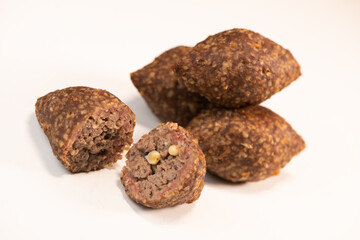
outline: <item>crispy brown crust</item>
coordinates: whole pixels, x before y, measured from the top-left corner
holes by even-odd
[[[181,62],[175,66],[175,70],[181,82],[191,91],[206,97],[209,101],[217,105],[232,108],[236,108],[248,105],[254,105],[262,102],[287,86],[301,75],[299,65],[290,52],[269,39],[255,32],[244,29],[232,29],[214,35],[197,44]]]
[[[285,120],[267,108],[260,106],[251,106],[240,109],[227,110],[225,109],[212,109],[204,110],[190,122],[187,128],[193,136],[198,138],[200,146],[205,154],[207,167],[208,171],[217,175],[220,177],[233,182],[252,181],[262,180],[270,176],[278,174],[281,168],[285,166],[293,157],[305,148],[305,143],[301,137],[292,128]]]
[[[126,165],[122,170],[121,177],[121,181],[124,186],[127,195],[136,202],[150,208],[161,208],[174,206],[180,204],[193,202],[199,198],[204,185],[204,179],[206,172],[206,165],[205,158],[196,140],[192,137],[188,131],[174,123],[168,123],[164,124],[161,124],[150,132],[142,137],[139,142],[133,145],[126,156],[127,160]],[[132,157],[134,151],[138,151],[137,147],[140,142],[148,140],[149,135],[155,135],[159,134],[161,128],[163,131],[165,127],[169,134],[176,132],[174,139],[174,142],[179,141],[176,136],[182,135],[181,139],[185,139],[182,144],[186,145],[187,152],[189,155],[185,166],[177,171],[182,173],[178,174],[175,180],[168,184],[166,188],[159,190],[160,194],[153,198],[145,198],[141,192],[140,185],[141,180],[133,176],[134,169],[131,168],[130,161],[133,161]],[[180,150],[180,154],[186,154],[184,149]]]
[[[167,51],[158,56],[154,61],[143,68],[131,74],[131,79],[133,83],[154,113],[162,122],[176,122],[183,126],[184,126],[204,107],[207,102],[205,98],[202,97],[198,94],[189,92],[184,86],[177,81],[177,78],[174,74],[172,67],[178,61],[192,49],[190,47],[178,46]]]
[[[122,151],[132,143],[132,136],[135,123],[135,116],[128,106],[126,105],[115,96],[105,90],[89,88],[90,87],[70,87],[49,93],[42,97],[38,98],[35,107],[35,112],[38,120],[41,126],[48,138],[55,156],[60,160],[69,171],[74,172],[89,171],[99,169],[105,166],[99,165],[91,169],[82,169],[77,166],[73,166],[71,162],[68,158],[74,142],[81,133],[81,128],[90,116],[110,111],[113,111],[130,120],[124,123],[127,135],[124,144],[116,147],[114,156],[107,160],[106,164],[111,164],[120,159]]]

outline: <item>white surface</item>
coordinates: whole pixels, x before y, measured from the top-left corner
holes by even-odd
[[[201,238],[242,239],[360,239],[360,173],[359,137],[360,45],[360,2],[355,0],[337,1],[245,1],[110,1],[69,0],[61,1],[14,1],[0,0],[0,97],[1,103],[0,218],[0,239],[137,239],[176,239],[197,237]],[[207,36],[234,27],[244,27],[257,31],[290,49],[302,67],[303,76],[289,87],[263,103],[288,120],[307,142],[307,148],[281,171],[280,175],[258,183],[230,184],[208,176],[201,198],[193,204],[158,210],[149,210],[135,204],[127,198],[118,177],[124,161],[117,163],[114,168],[85,174],[70,175],[53,155],[49,144],[34,115],[34,105],[37,98],[53,90],[70,86],[85,85],[109,90],[130,106],[136,114],[137,124],[134,137],[135,141],[158,123],[130,81],[129,73],[151,62],[153,58],[169,48],[180,44],[193,45]]]

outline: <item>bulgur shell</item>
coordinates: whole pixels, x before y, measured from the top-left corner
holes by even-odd
[[[192,49],[189,47],[183,46],[179,46],[168,50],[159,56],[151,63],[135,72],[131,73],[131,79],[133,83],[145,100],[155,115],[163,122],[176,122],[183,126],[185,126],[193,117],[197,115],[206,104],[207,100],[196,93],[189,92],[178,80],[174,73],[173,68],[174,64],[178,61]]]
[[[86,172],[103,168],[107,164],[111,165],[119,159],[121,159],[121,154],[123,150],[131,145],[133,132],[135,124],[135,116],[129,107],[112,94],[105,90],[91,88],[89,87],[70,87],[49,93],[42,97],[38,98],[35,107],[35,112],[41,127],[48,138],[55,156],[60,160],[69,171],[74,172]],[[111,146],[112,151],[103,155],[101,160],[96,158],[90,165],[85,162],[72,161],[73,150],[73,145],[79,137],[83,135],[82,129],[89,119],[100,117],[110,112],[121,116],[118,123],[121,125],[115,127],[117,129],[117,134],[121,134],[121,145]]]
[[[196,45],[175,67],[175,69],[180,81],[187,87],[189,91],[194,92],[206,97],[210,102],[220,106],[224,106],[230,108],[236,108],[248,105],[254,105],[262,102],[287,86],[301,75],[299,65],[289,50],[286,49],[267,38],[255,32],[249,30],[236,28],[231,30],[225,31],[211,36]]]
[[[187,128],[193,136],[198,138],[200,146],[204,152],[208,171],[220,177],[233,182],[255,181],[262,180],[270,176],[278,174],[280,169],[284,167],[293,157],[305,148],[305,143],[301,137],[292,128],[285,120],[267,108],[260,106],[251,106],[240,109],[208,109],[204,110],[190,122]]]

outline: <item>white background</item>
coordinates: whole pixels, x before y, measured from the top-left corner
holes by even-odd
[[[356,0],[318,1],[209,1],[132,1],[110,0],[15,1],[0,0],[0,98],[1,102],[0,211],[0,239],[187,239],[197,238],[242,239],[360,239],[360,156],[359,152],[360,52],[360,2]],[[201,198],[196,203],[158,210],[147,209],[136,204],[127,197],[119,180],[120,171],[125,161],[120,161],[112,168],[86,174],[69,174],[53,155],[49,144],[34,115],[34,105],[37,98],[51,91],[65,87],[83,85],[109,90],[131,107],[136,114],[137,122],[134,137],[135,141],[159,123],[131,83],[129,73],[143,67],[165,50],[178,45],[193,45],[210,35],[234,27],[247,28],[258,32],[291,50],[301,65],[303,75],[289,87],[274,96],[263,104],[285,118],[305,139],[308,147],[281,171],[280,175],[257,183],[230,184],[207,175]]]

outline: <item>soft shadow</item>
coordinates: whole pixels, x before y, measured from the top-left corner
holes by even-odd
[[[68,175],[70,174],[66,169],[55,156],[52,151],[50,144],[46,136],[40,126],[34,113],[32,113],[28,121],[28,125],[30,134],[33,140],[35,146],[36,146],[40,161],[42,161],[43,164],[50,174],[56,177],[61,177],[64,175]]]
[[[196,203],[178,205],[173,207],[169,207],[160,209],[154,209],[142,206],[143,205],[138,204],[132,200],[126,195],[124,187],[121,182],[120,175],[117,181],[118,187],[122,193],[124,199],[134,211],[136,213],[148,221],[152,223],[156,222],[157,223],[173,223],[179,221],[189,213],[190,213],[192,209]]]
[[[291,180],[291,175],[285,171],[281,171],[279,175],[270,177],[266,179],[260,181],[254,182],[243,182],[235,183],[227,181],[215,175],[207,173],[204,180],[206,185],[211,186],[219,187],[223,190],[227,190],[233,192],[231,193],[237,192],[241,194],[257,194],[263,192],[271,191],[276,188],[278,188],[285,184]]]
[[[228,186],[236,185],[236,186],[245,184],[245,182],[239,182],[237,183],[228,181],[221,178],[215,175],[208,172],[207,172],[204,180],[205,184],[218,185],[230,185]]]
[[[143,98],[139,95],[137,95],[137,96],[129,101],[125,102],[131,109],[134,113],[136,118],[136,123],[143,126],[148,128],[151,129],[155,128],[160,122],[157,118],[152,112]]]
[[[288,184],[288,182],[290,182],[292,177],[289,173],[285,171],[281,171],[279,175],[269,177],[269,178],[256,182],[249,182],[243,185],[245,186],[240,191],[241,193],[250,194],[257,194],[261,192],[269,192],[282,187],[284,184]]]

